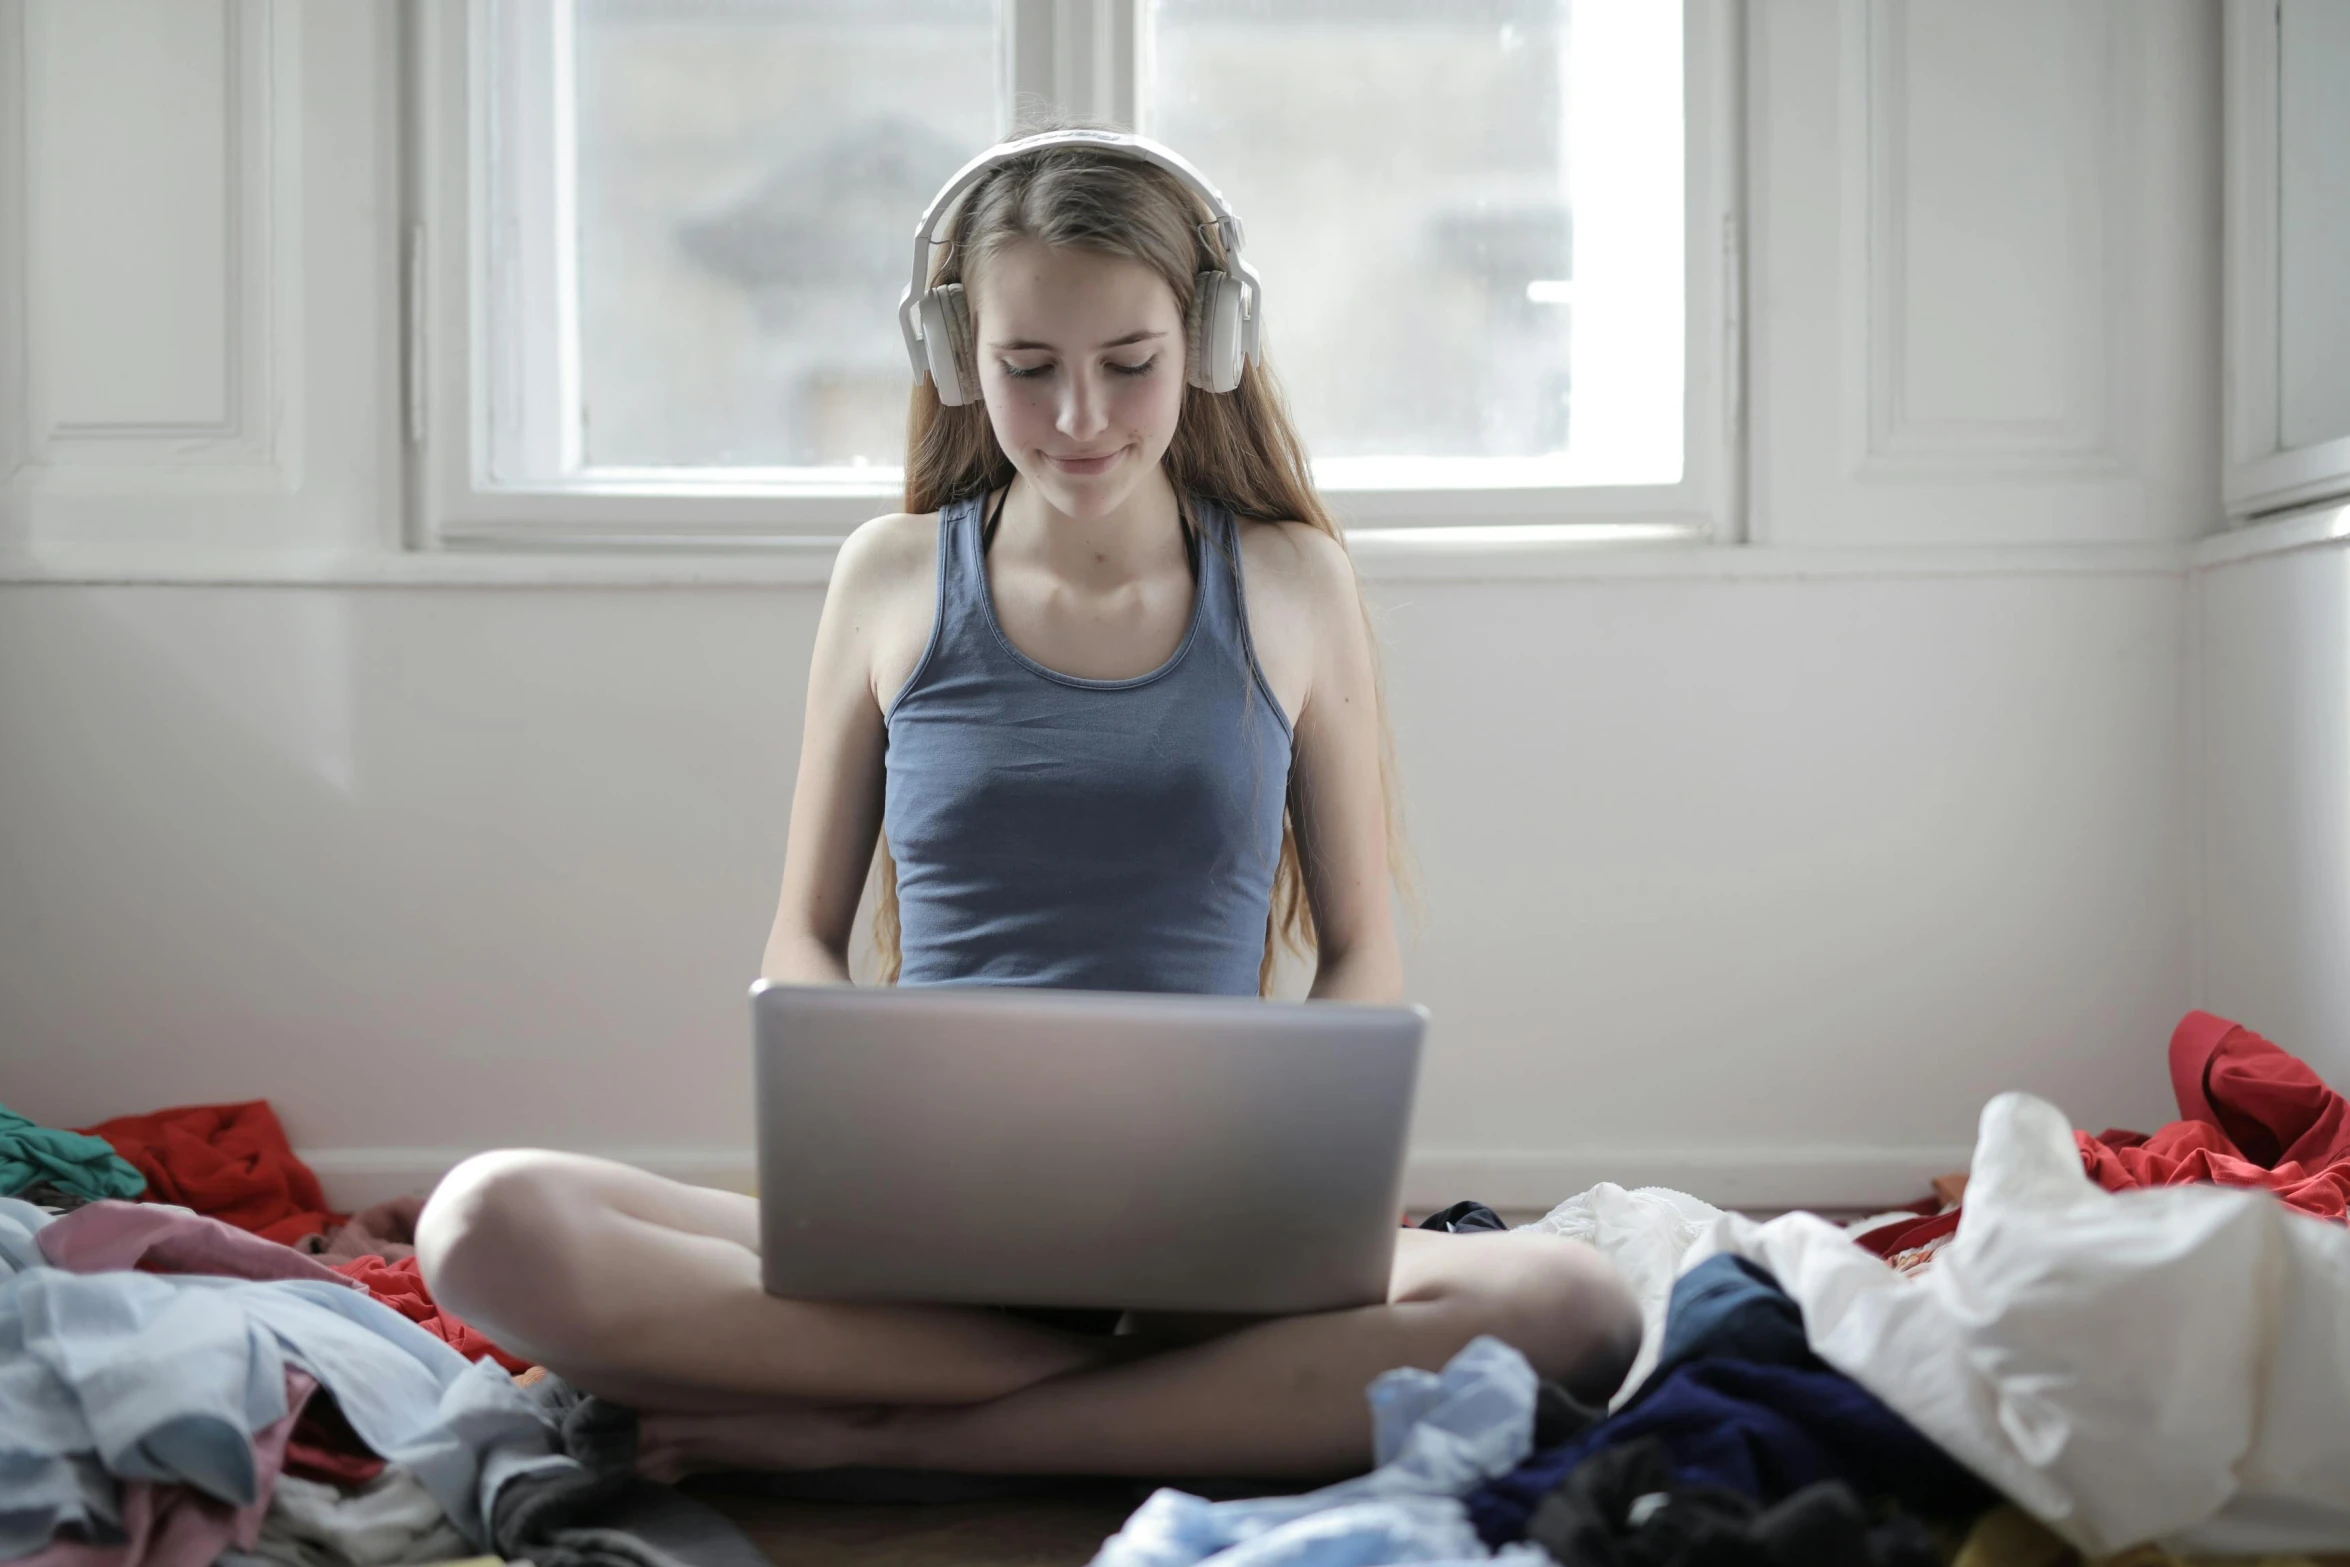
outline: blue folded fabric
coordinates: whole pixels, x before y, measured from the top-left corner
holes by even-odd
[[[38,1230],[50,1223],[50,1215],[32,1204],[11,1197],[0,1197],[0,1282],[27,1268],[50,1266],[34,1238]]]
[[[1530,1450],[1537,1377],[1521,1354],[1495,1338],[1481,1336],[1462,1349],[1439,1375],[1407,1367],[1383,1373],[1371,1386],[1376,1468],[1367,1474],[1304,1494],[1212,1502],[1170,1488],[1156,1491],[1094,1558],[1094,1567],[1186,1567],[1211,1560],[1225,1567],[1359,1567],[1375,1563],[1428,1563],[1488,1560],[1457,1500],[1458,1495],[1516,1465]],[[1544,1560],[1537,1548],[1508,1559],[1536,1564]]]
[[[1806,1369],[1825,1368],[1809,1348],[1800,1307],[1778,1285],[1767,1269],[1745,1257],[1724,1253],[1708,1258],[1676,1280],[1670,1294],[1665,1329],[1657,1363],[1639,1389],[1620,1407],[1629,1408],[1662,1385],[1679,1366],[1702,1358],[1729,1359]]]

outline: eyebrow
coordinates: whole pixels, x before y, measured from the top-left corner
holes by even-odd
[[[1164,337],[1167,333],[1157,330],[1138,330],[1119,338],[1100,344],[1100,348],[1106,349],[1128,346]],[[1055,345],[1033,340],[1020,340],[990,344],[996,351],[1054,351]]]

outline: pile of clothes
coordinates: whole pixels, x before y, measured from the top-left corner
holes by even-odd
[[[413,1259],[414,1198],[349,1215],[332,1212],[265,1102],[169,1110],[71,1133],[0,1110],[0,1476],[0,1562],[35,1567],[359,1567],[526,1558],[542,1567],[764,1567],[764,1558],[734,1526],[705,1505],[634,1475],[634,1418],[528,1367],[434,1304]]]
[[[55,1214],[98,1200],[135,1198],[200,1214],[328,1264],[472,1360],[486,1353],[513,1372],[528,1366],[435,1304],[414,1260],[414,1229],[422,1198],[407,1195],[348,1215],[330,1210],[315,1173],[295,1154],[272,1107],[266,1100],[170,1109],[112,1120],[78,1131],[44,1128],[0,1105],[0,1196],[15,1196]]]
[[[1393,1370],[1371,1386],[1377,1467],[1313,1493],[1216,1501],[1162,1488],[1102,1548],[1095,1567],[1335,1567],[1495,1561],[1568,1567],[1930,1567],[2160,1567],[2183,1558],[2264,1553],[2274,1567],[2350,1544],[2350,1102],[2250,1030],[2198,1012],[2173,1037],[2170,1066],[2183,1119],[2152,1134],[2076,1132],[2053,1105],[2011,1092],[1984,1107],[1971,1171],[1916,1208],[1839,1226],[1805,1212],[1758,1223],[1677,1192],[1599,1185],[1530,1227],[1585,1239],[1609,1254],[1642,1303],[1641,1354],[1606,1410],[1583,1407],[1497,1339],[1475,1340],[1441,1372]],[[414,1199],[348,1215],[332,1211],[266,1102],[172,1110],[67,1132],[0,1110],[0,1562],[57,1567],[387,1567],[499,1557],[553,1567],[762,1567],[757,1548],[707,1505],[633,1474],[635,1417],[530,1368],[436,1306],[414,1266]],[[1498,1227],[1489,1210],[1461,1203],[1425,1222],[1447,1231]]]
[[[2079,1133],[2046,1101],[2010,1092],[1985,1105],[1970,1173],[1945,1202],[1841,1226],[1802,1212],[1759,1223],[1676,1192],[1598,1186],[1531,1227],[1586,1239],[1611,1255],[1641,1301],[1647,1329],[1640,1358],[1607,1411],[1581,1410],[1499,1341],[1478,1339],[1442,1372],[1392,1371],[1371,1388],[1379,1465],[1371,1474],[1304,1495],[1213,1501],[1161,1489],[1102,1548],[1094,1567],[1334,1567],[1491,1561],[1569,1567],[1791,1567],[1800,1562],[1876,1567],[2052,1567],[2089,1560],[2130,1567],[2262,1553],[2271,1567],[2350,1547],[2350,1104],[2288,1053],[2238,1025],[2197,1012],[2174,1035],[2170,1063],[2183,1120],[2154,1133]]]

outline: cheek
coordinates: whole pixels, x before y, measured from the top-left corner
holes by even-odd
[[[1057,414],[1052,396],[1035,383],[996,376],[982,379],[984,405],[1001,445],[1008,451],[1023,450],[1035,444],[1037,436],[1051,431]]]
[[[1180,372],[1162,372],[1128,384],[1121,404],[1122,422],[1138,432],[1146,432],[1163,442],[1171,439],[1179,418],[1184,392],[1184,383]]]

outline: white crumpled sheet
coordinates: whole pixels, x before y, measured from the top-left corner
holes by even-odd
[[[1724,1211],[1685,1193],[1658,1186],[1627,1190],[1612,1183],[1602,1183],[1559,1204],[1542,1218],[1519,1228],[1562,1235],[1591,1244],[1609,1257],[1626,1279],[1640,1307],[1643,1329],[1641,1349],[1610,1404],[1615,1408],[1639,1386],[1656,1362],[1662,1340],[1671,1288],[1692,1245],[1712,1230]]]
[[[1897,1275],[1822,1218],[1798,1212],[1762,1224],[1725,1213],[1681,1261],[1688,1267],[1721,1250],[1759,1261],[1801,1305],[1813,1349],[2083,1551],[2098,1556],[2151,1539],[2182,1555],[2350,1548],[2350,1228],[2290,1211],[2266,1192],[2198,1185],[2106,1194],[2084,1174],[2070,1122],[2050,1103],[2009,1092],[1985,1105],[1960,1229],[1922,1276]]]

